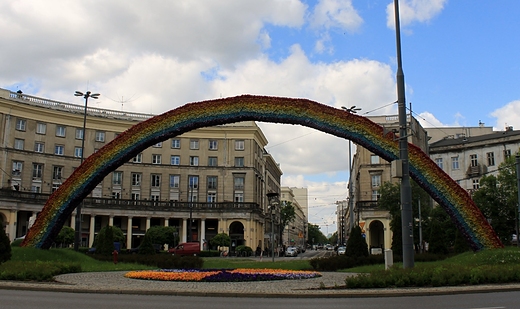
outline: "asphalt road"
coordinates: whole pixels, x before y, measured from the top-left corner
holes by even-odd
[[[244,309],[287,308],[310,309],[320,308],[363,309],[371,308],[400,309],[438,309],[443,308],[452,309],[486,309],[519,308],[520,292],[509,292],[431,296],[398,297],[344,298],[252,298],[191,297],[183,296],[165,296],[109,294],[71,293],[35,291],[7,290],[0,290],[0,308],[5,309],[52,309],[61,308],[88,309],[92,308],[101,309],[110,309],[123,308],[127,309],[142,308],[151,308],[155,309],[168,308],[181,308],[185,309],[211,307],[211,309]]]

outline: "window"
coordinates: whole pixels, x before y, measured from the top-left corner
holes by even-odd
[[[197,176],[189,176],[189,188],[187,189],[198,189],[198,183],[199,177]]]
[[[32,174],[33,179],[40,179],[42,178],[43,168],[43,164],[37,163],[33,163],[33,176]]]
[[[23,168],[23,162],[19,161],[13,161],[12,176],[21,176],[21,175]]]
[[[17,119],[16,122],[16,130],[21,131],[26,131],[26,120],[24,119]]]
[[[140,200],[140,193],[134,192],[132,192],[131,196],[131,200]]]
[[[24,140],[22,139],[15,139],[14,142],[14,148],[18,150],[24,150]]]
[[[34,151],[38,153],[44,153],[45,145],[44,143],[40,142],[35,142],[35,144]]]
[[[478,166],[477,155],[475,154],[471,155],[470,156],[471,166],[474,167]]]
[[[218,164],[218,158],[216,157],[208,157],[208,166],[216,167]]]
[[[216,140],[209,140],[209,150],[217,150],[218,148],[218,141]]]
[[[46,124],[44,123],[37,123],[36,128],[36,133],[39,134],[46,134]]]
[[[119,191],[113,191],[112,194],[112,199],[121,199],[121,192]]]
[[[82,128],[76,128],[75,133],[75,138],[81,140],[84,138],[84,132]]]
[[[105,132],[103,131],[96,131],[95,137],[95,141],[98,142],[105,142]]]
[[[132,159],[133,164],[134,163],[142,163],[142,153],[141,153],[137,155]]]
[[[216,203],[217,201],[217,196],[215,192],[211,192],[207,194],[207,202],[210,203]]]
[[[152,146],[155,148],[162,148],[162,142],[159,142],[155,144]]]
[[[207,189],[214,190],[218,189],[217,188],[217,176],[208,176],[207,179]]]
[[[83,151],[82,147],[75,147],[74,152],[74,156],[78,158],[81,158],[82,156]]]
[[[453,157],[451,158],[452,164],[452,169],[454,170],[458,170],[459,168],[459,157],[457,156],[458,157]]]
[[[140,186],[141,184],[141,174],[139,173],[132,173],[132,186]]]
[[[114,173],[113,171],[112,184],[115,185],[122,185],[122,182],[123,172],[119,171],[115,171]]]
[[[488,166],[494,166],[495,164],[494,152],[489,152],[485,155],[487,156],[487,160]]]
[[[178,175],[170,175],[170,188],[179,188],[180,180],[180,176]]]
[[[190,156],[190,166],[198,166],[199,164],[199,157],[197,156]]]
[[[152,164],[161,164],[161,155],[159,154],[152,154]]]
[[[378,190],[372,190],[372,195],[371,197],[373,201],[377,201],[379,198],[380,197],[379,192]]]
[[[34,193],[41,193],[41,187],[38,183],[37,185],[32,185],[31,188],[31,192]]]
[[[65,137],[66,135],[66,130],[65,126],[57,126],[56,129],[56,136],[59,137]]]
[[[479,183],[479,179],[473,179],[472,181],[473,189],[479,189],[480,185]]]
[[[52,193],[53,193],[58,189],[61,184],[57,183],[53,183],[52,186]]]
[[[150,196],[150,200],[156,202],[160,201],[160,193],[158,192],[152,192]],[[159,205],[157,204],[159,203],[154,203],[155,206]]]
[[[380,187],[381,185],[381,175],[371,175],[371,186],[374,187]]]
[[[61,166],[53,166],[53,180],[61,180],[63,176],[63,167]]]
[[[511,151],[510,149],[506,149],[505,151],[504,149],[504,158],[506,159],[510,157],[511,157]]]
[[[244,176],[235,176],[234,179],[234,190],[244,190],[244,185],[245,181]]]
[[[181,147],[180,139],[172,139],[171,148],[178,149],[182,148]]]
[[[152,174],[151,177],[151,187],[156,187],[154,188],[160,187],[161,174]]]
[[[235,150],[244,150],[245,148],[245,141],[243,140],[236,140],[235,143]]]
[[[195,150],[199,149],[199,141],[194,139],[190,140],[190,148],[191,150]]]
[[[55,150],[54,154],[57,155],[64,155],[64,145],[55,145]]]
[[[244,157],[235,157],[234,162],[234,166],[237,167],[244,167]]]
[[[380,164],[380,157],[376,155],[371,155],[370,159],[371,164]]]
[[[244,197],[243,193],[239,192],[235,192],[234,197],[234,202],[241,203],[245,202],[244,201]]]
[[[172,155],[171,158],[171,165],[180,165],[180,156],[176,155]]]
[[[437,158],[436,157],[435,162],[441,169],[443,169],[443,159],[441,158]]]

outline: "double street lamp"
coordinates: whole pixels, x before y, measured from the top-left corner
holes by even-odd
[[[86,130],[86,124],[87,112],[88,100],[89,98],[98,99],[100,94],[96,93],[93,94],[89,91],[83,93],[79,91],[75,91],[74,96],[81,96],[85,99],[83,125],[82,132],[81,155],[81,164],[84,160],[84,153]],[[74,250],[78,252],[81,240],[81,209],[82,203],[78,205],[75,218],[75,235]]]
[[[271,241],[271,246],[272,262],[274,262],[274,222],[276,206],[279,204],[278,199],[279,194],[275,192],[269,192],[271,193],[267,193],[268,201],[268,206],[270,214],[271,220],[271,231],[270,235]]]
[[[349,235],[354,225],[354,214],[353,207],[352,186],[352,174],[351,176],[353,166],[351,152],[351,142],[349,139],[349,174],[348,195],[348,199],[349,207],[348,205],[349,215]],[[349,108],[347,108],[343,106],[341,108],[347,112],[352,114],[356,114],[357,112],[361,110],[361,108],[359,108],[354,105]],[[344,217],[344,215],[342,212],[342,216]]]

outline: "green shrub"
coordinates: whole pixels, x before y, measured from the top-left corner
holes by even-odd
[[[4,230],[3,225],[3,223],[0,219],[0,264],[1,264],[11,259],[12,254],[11,251],[11,246],[10,241]]]
[[[40,261],[9,261],[9,267],[4,267],[0,268],[0,280],[34,281],[54,281],[53,277],[60,274],[81,272],[81,267],[79,263],[68,263],[52,261],[48,261],[44,262]]]
[[[142,255],[155,255],[156,251],[153,245],[151,237],[149,234],[145,234],[144,240],[143,241],[139,247],[138,253]]]
[[[351,257],[367,257],[369,254],[368,250],[368,246],[364,237],[362,236],[361,229],[358,225],[351,230],[350,236],[347,242],[345,255]]]
[[[201,251],[198,255],[198,256],[203,257],[219,257],[221,252],[220,252],[217,250],[204,250],[206,251]]]

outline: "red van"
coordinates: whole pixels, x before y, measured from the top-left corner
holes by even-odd
[[[189,255],[197,256],[200,252],[200,243],[198,242],[189,242],[185,243],[181,243],[175,247],[168,250],[168,252],[174,255],[186,256]]]

